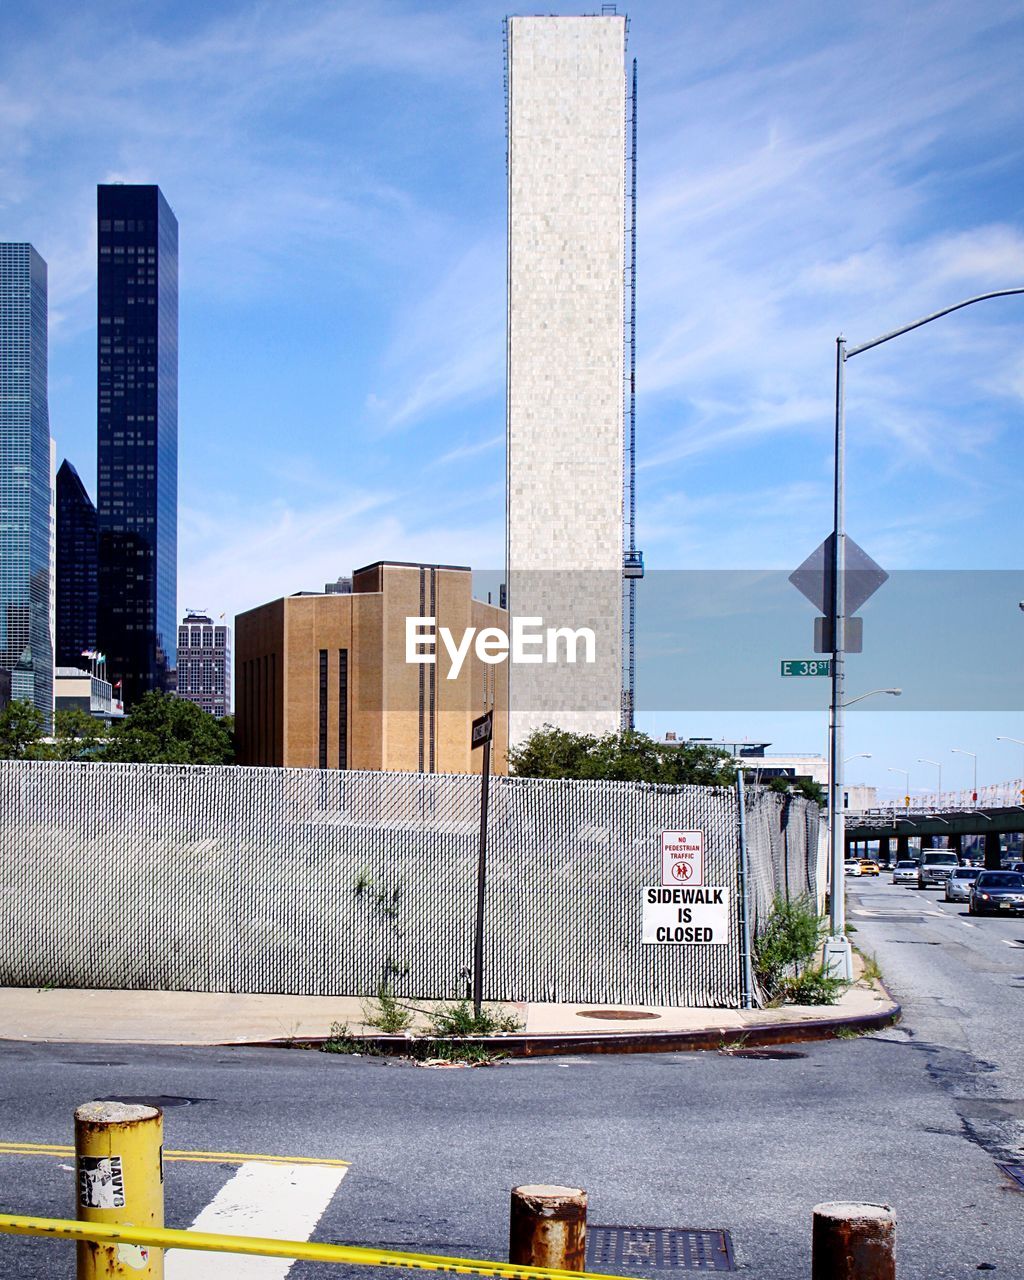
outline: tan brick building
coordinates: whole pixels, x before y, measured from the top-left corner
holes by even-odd
[[[447,678],[453,664],[439,639],[435,664],[407,662],[407,618],[434,618],[458,640],[469,627],[509,629],[505,610],[472,598],[471,571],[466,567],[380,562],[353,572],[351,594],[297,594],[252,609],[236,617],[236,728],[239,764],[314,768],[466,773],[480,771],[483,752],[470,750],[470,722],[494,706],[493,771],[507,771],[508,713],[508,665],[483,663],[472,646],[456,679]]]

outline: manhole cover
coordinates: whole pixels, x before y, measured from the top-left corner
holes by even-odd
[[[1000,1163],[999,1166],[1009,1177],[1015,1181],[1020,1189],[1024,1191],[1024,1165],[1004,1163]]]
[[[577,1011],[577,1017],[593,1018],[595,1019],[625,1021],[659,1019],[661,1015],[647,1011],[642,1011],[603,1009]]]
[[[730,1233],[717,1229],[687,1229],[623,1226],[587,1226],[587,1264],[593,1269],[610,1268],[662,1269],[707,1272],[736,1270]]]
[[[107,1102],[115,1102],[130,1105],[141,1105],[155,1107],[162,1109],[191,1106],[206,1101],[207,1099],[168,1095],[149,1095],[145,1096],[124,1096],[108,1097],[100,1100]]]
[[[760,1049],[740,1049],[728,1051],[730,1056],[753,1059],[780,1060],[803,1059],[809,1056],[804,1052],[796,1050],[764,1048]]]

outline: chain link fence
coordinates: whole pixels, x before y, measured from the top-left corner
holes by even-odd
[[[459,999],[467,994],[472,959],[480,814],[480,780],[476,776],[155,765],[114,765],[0,761],[0,981],[3,985],[315,994],[371,994],[387,983],[398,996]],[[737,797],[734,789],[624,783],[494,778],[491,788],[485,942],[486,1000],[736,1007],[741,1003]],[[705,833],[706,883],[730,889],[730,934],[727,946],[644,945],[641,941],[641,889],[660,882],[661,832],[698,829]],[[815,893],[818,806],[754,789],[746,798],[751,926],[763,923],[775,892]]]

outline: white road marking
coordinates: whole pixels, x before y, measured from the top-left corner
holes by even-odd
[[[1005,938],[1001,939],[1004,943],[1012,948],[1017,949],[1021,949],[1023,944],[1020,943],[1015,940],[1010,940]]]
[[[974,929],[978,927],[976,924],[966,921],[961,921],[964,927],[966,927]]]
[[[249,1162],[242,1165],[190,1225],[192,1230],[235,1235],[247,1235],[304,1241],[311,1236],[348,1169],[335,1166],[272,1164]],[[166,1280],[208,1280],[212,1274],[219,1280],[285,1280],[294,1264],[291,1260],[171,1250],[165,1255]]]

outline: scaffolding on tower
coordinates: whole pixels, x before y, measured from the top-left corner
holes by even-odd
[[[630,143],[628,157],[628,175],[630,190],[629,219],[629,257],[627,278],[628,346],[627,423],[625,470],[625,502],[627,518],[624,533],[623,576],[625,624],[625,683],[623,692],[621,726],[624,733],[635,729],[636,603],[636,585],[644,575],[643,555],[636,547],[636,296],[637,236],[636,232],[637,188],[637,64],[635,57],[632,64],[632,83],[630,99]]]

